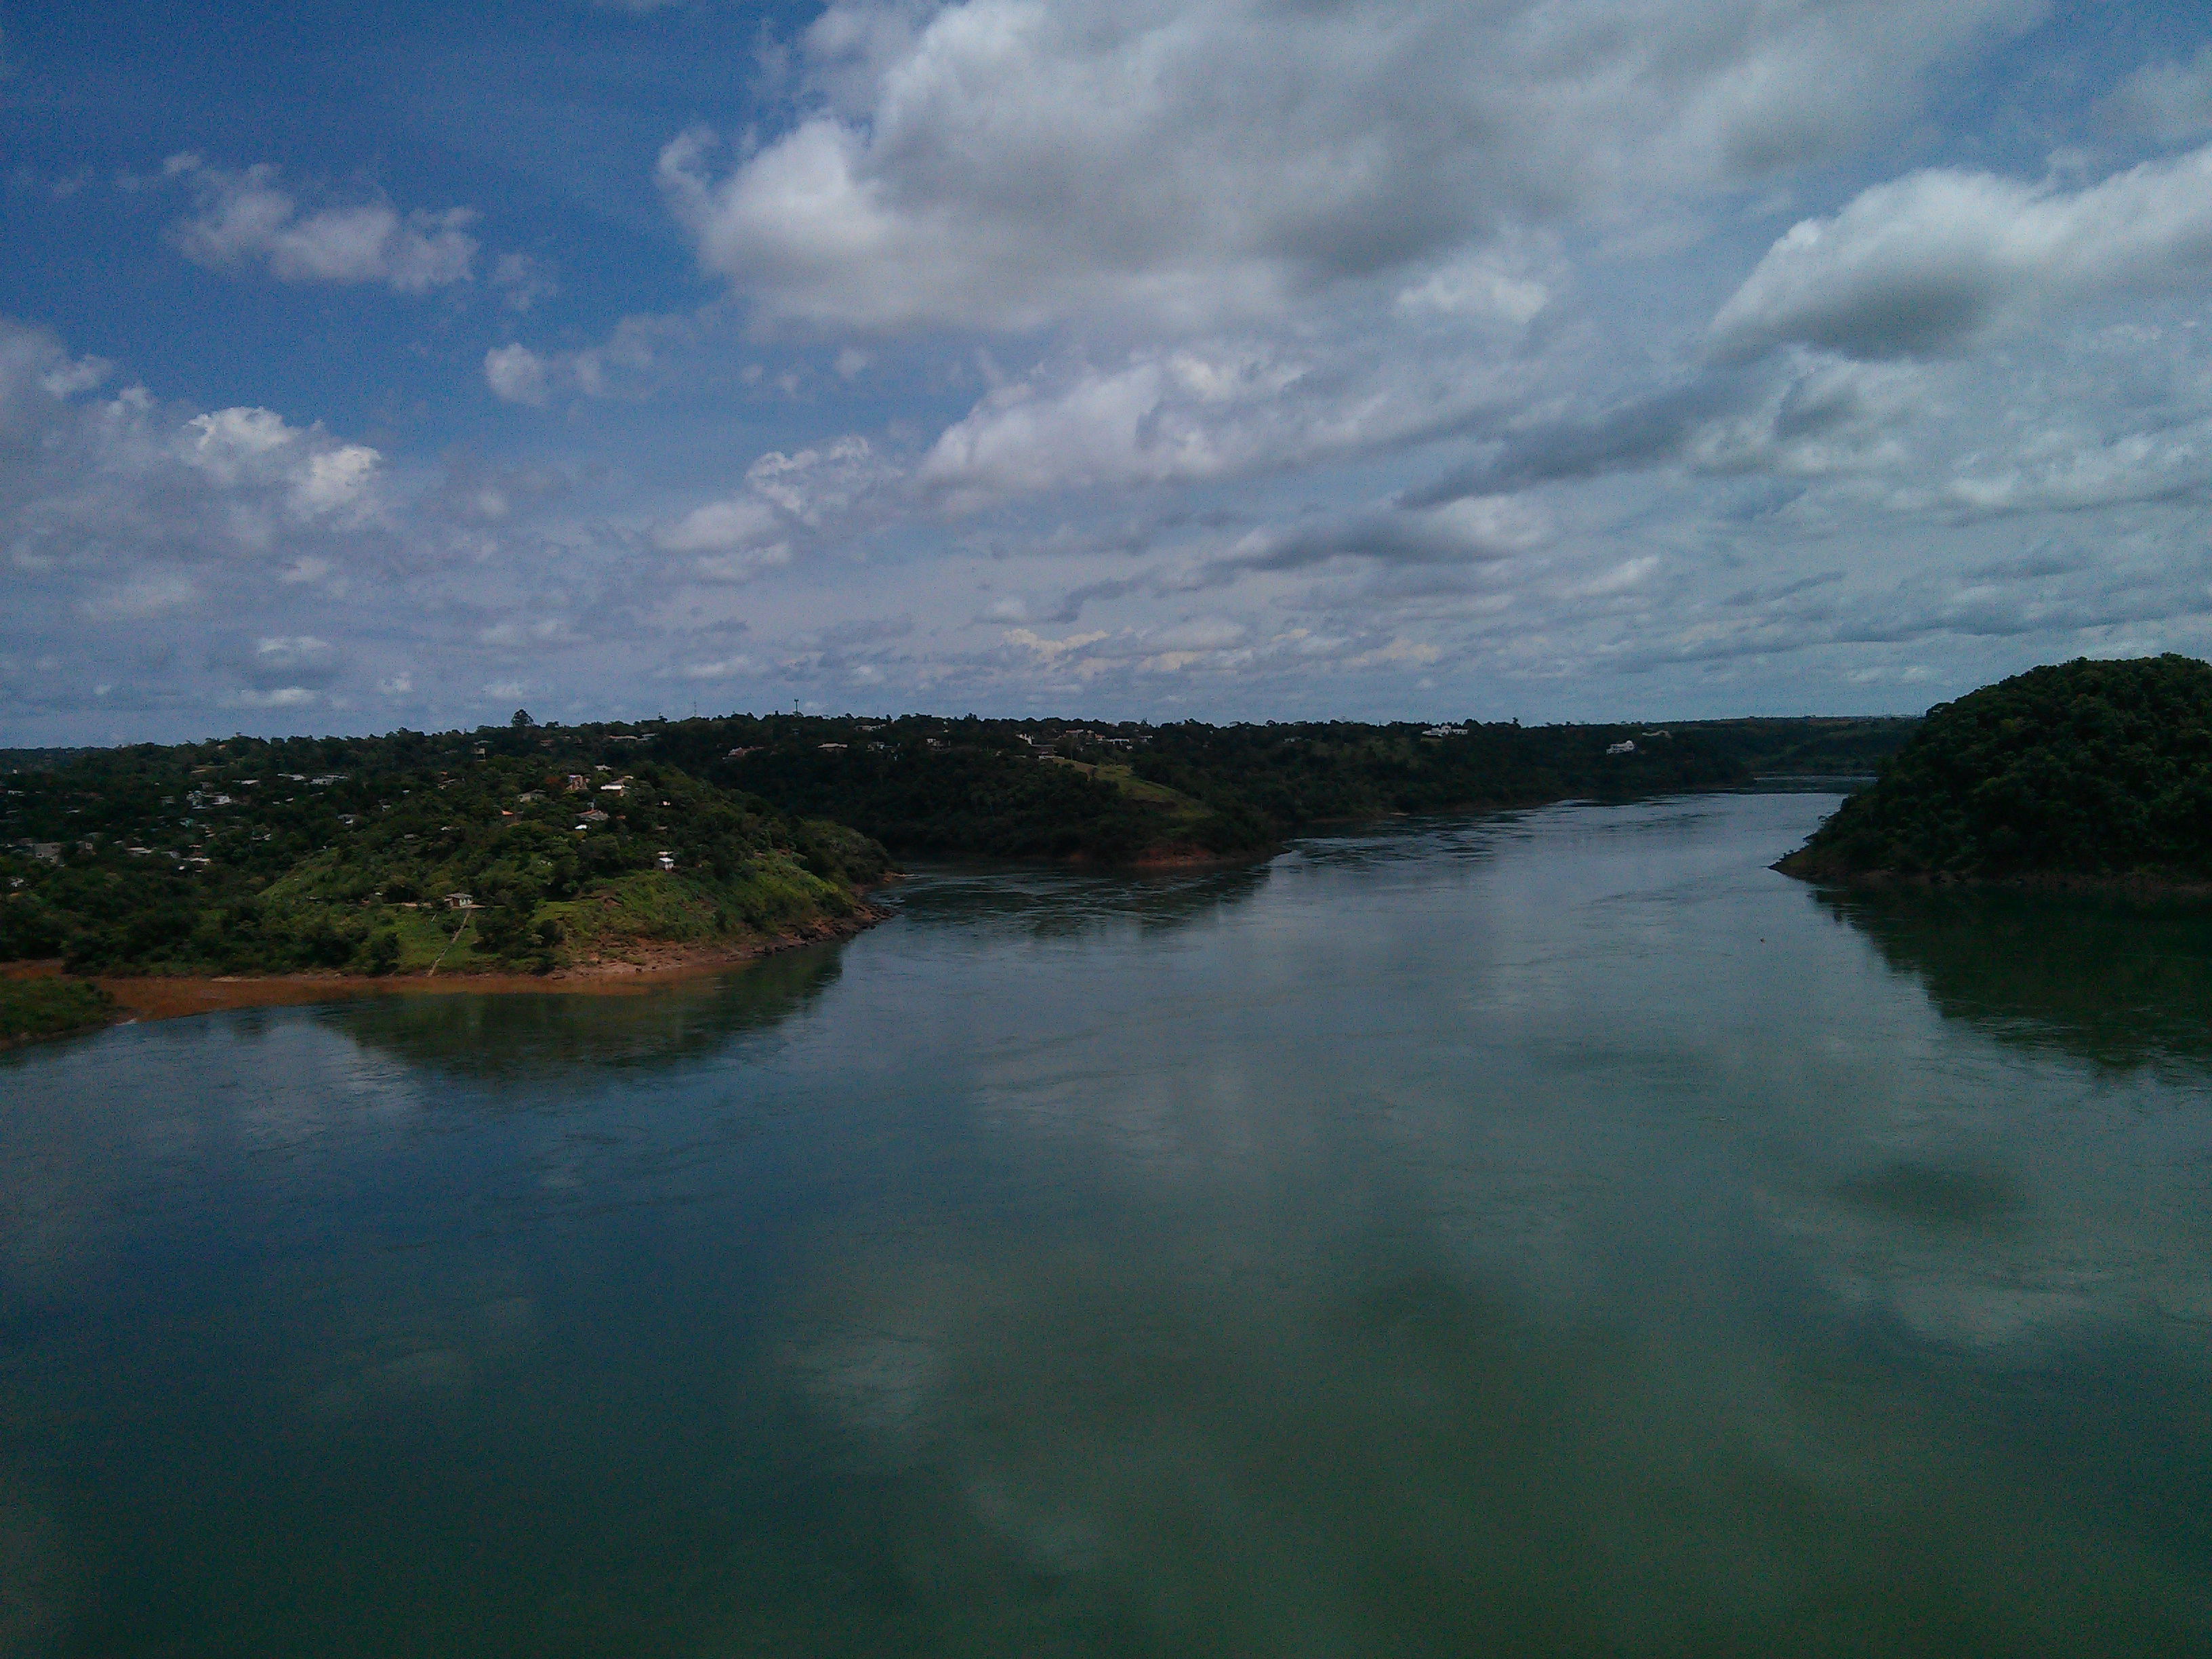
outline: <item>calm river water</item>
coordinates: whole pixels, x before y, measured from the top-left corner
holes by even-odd
[[[1055,872],[932,872],[894,890],[897,919],[857,939],[647,997],[393,998],[129,1027],[0,1060],[0,1653],[82,1655],[2201,1655],[2212,1650],[2212,923],[2020,898],[1839,903],[1768,872],[1835,798],[1754,793],[1545,811],[1308,840],[1265,868],[1147,878]]]

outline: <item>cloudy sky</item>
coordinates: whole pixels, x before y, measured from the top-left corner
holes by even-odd
[[[2212,9],[2075,0],[846,0],[823,6],[641,0],[189,5],[0,1],[0,745],[464,724],[790,708],[1176,718],[1588,717],[1911,710],[2039,660],[2212,647]]]

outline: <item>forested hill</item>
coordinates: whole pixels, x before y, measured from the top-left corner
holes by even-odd
[[[848,823],[899,854],[1156,860],[1260,851],[1314,823],[1403,813],[1478,810],[1583,797],[1614,798],[1745,782],[1751,769],[1705,738],[1639,726],[1523,727],[1511,724],[1084,725],[1067,720],[825,720],[781,715],[673,723],[656,729],[658,750],[700,774],[800,812]]]
[[[252,740],[105,750],[0,778],[0,961],[62,957],[73,971],[269,972],[319,969],[372,973],[557,967],[671,948],[730,947],[833,927],[857,914],[859,889],[886,869],[881,848],[839,825],[804,822],[643,757],[641,741],[523,729],[357,739]]]
[[[1815,878],[2006,879],[2142,878],[2191,882],[2212,879],[2212,665],[2171,653],[2151,659],[2074,662],[2034,669],[1930,710],[1911,740],[1882,769],[1875,786],[1847,799],[1805,847],[1776,866],[1787,873]]]

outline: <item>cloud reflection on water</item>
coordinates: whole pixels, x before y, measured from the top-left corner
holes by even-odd
[[[2117,1066],[2058,1041],[2016,1042],[2020,1007],[1947,998],[1872,933],[1765,868],[1823,809],[1816,798],[1746,796],[1548,811],[1313,838],[1264,868],[1134,877],[1073,871],[933,872],[899,890],[901,918],[852,942],[657,998],[422,1000],[117,1032],[24,1067],[26,1109],[0,1121],[0,1290],[49,1371],[163,1419],[182,1376],[210,1422],[303,1481],[376,1481],[388,1455],[419,1458],[390,1517],[465,1516],[527,1546],[536,1569],[466,1563],[514,1631],[559,1632],[576,1650],[1017,1654],[2183,1652],[2203,1643],[2212,1425],[2212,1122],[2194,1059]],[[70,1319],[148,1298],[150,1372],[111,1376],[69,1344]],[[400,1643],[453,1636],[460,1614],[409,1602],[413,1567],[331,1606]],[[338,1536],[293,1547],[323,1571],[352,1558]]]
[[[1140,968],[1024,951],[970,1028],[962,1090],[1012,1191],[1050,1195],[1014,1218],[958,1209],[823,1237],[781,1357],[793,1387],[849,1441],[855,1477],[892,1483],[896,1571],[921,1626],[991,1652],[1113,1630],[1121,1651],[2178,1652],[2212,1632],[2193,1551],[2212,1435],[2203,1383],[2212,1370],[2212,1131],[2195,1088],[2077,1063],[2074,1050],[1996,1043],[1763,868],[1825,805],[1800,797],[1594,808],[1318,840],[1274,865],[1261,897]]]

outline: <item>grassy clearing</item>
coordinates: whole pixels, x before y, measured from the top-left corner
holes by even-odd
[[[1192,797],[1170,787],[1139,777],[1128,764],[1111,763],[1082,763],[1055,756],[1047,757],[1053,762],[1110,785],[1129,798],[1163,807],[1181,820],[1194,821],[1205,816],[1209,809]]]

